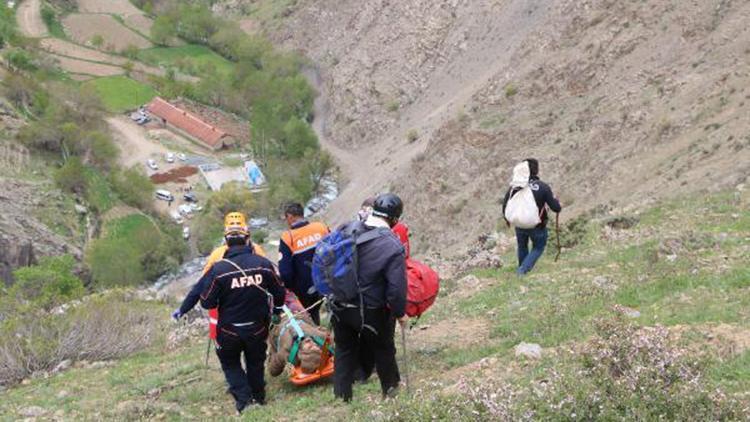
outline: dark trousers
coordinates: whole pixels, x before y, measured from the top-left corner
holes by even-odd
[[[315,294],[313,295],[298,295],[300,302],[305,309],[309,308],[308,313],[313,321],[316,325],[320,325],[320,310],[322,302],[318,304],[311,308],[310,307],[321,299],[320,295]]]
[[[374,361],[374,365],[380,381],[382,391],[384,395],[392,388],[399,385],[400,377],[396,359],[396,350],[394,340],[395,320],[387,309],[364,309],[364,323],[373,329],[362,326],[360,308],[333,309],[334,323],[335,354],[334,395],[347,401],[351,400],[353,394],[352,387],[356,373],[372,363],[362,361],[363,356],[371,357]],[[372,352],[363,355],[362,351]]]
[[[241,410],[250,403],[264,404],[265,399],[264,363],[266,358],[266,341],[268,334],[268,328],[264,326],[256,333],[242,331],[234,329],[219,329],[217,336],[217,347],[216,351],[230,391],[235,399],[237,410]],[[244,353],[245,369],[241,366],[241,357]]]
[[[531,271],[543,253],[545,249],[548,236],[548,231],[546,227],[529,229],[524,229],[516,228],[516,233],[518,248],[518,258],[519,266],[517,270],[517,274],[522,275]],[[530,239],[533,248],[529,252],[528,244]]]

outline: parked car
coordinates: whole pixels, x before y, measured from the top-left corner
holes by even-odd
[[[187,240],[190,236],[190,231],[189,227],[185,226],[184,228],[183,226],[183,238]]]
[[[180,153],[177,155],[180,161],[184,161],[183,162],[187,160],[186,154],[182,153]]]
[[[147,160],[147,165],[150,169],[154,170],[158,170],[158,166],[155,161],[156,160],[150,159]]]
[[[166,162],[171,163],[172,163],[176,160],[175,159],[174,153],[168,152],[165,157]]]
[[[188,202],[198,202],[198,200],[196,194],[192,192],[188,192],[183,195],[184,200]]]
[[[156,198],[161,200],[168,201],[170,202],[174,200],[174,198],[172,194],[168,190],[160,189],[155,191],[155,194]]]

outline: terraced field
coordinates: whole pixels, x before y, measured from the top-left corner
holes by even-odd
[[[104,49],[108,51],[121,51],[131,46],[134,46],[140,49],[154,46],[148,39],[128,28],[111,16],[104,14],[70,14],[63,19],[63,24],[66,32],[71,39],[80,44],[89,45],[93,45],[100,49]],[[101,43],[97,46],[95,41],[98,37]]]

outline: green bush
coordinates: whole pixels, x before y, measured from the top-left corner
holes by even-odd
[[[14,42],[17,36],[16,29],[16,23],[14,11],[6,6],[5,1],[0,4],[0,48],[4,48],[6,44]]]
[[[154,23],[151,28],[150,33],[151,38],[156,44],[166,46],[177,36],[176,21],[171,16],[163,15],[157,17],[154,21]]]
[[[54,25],[56,18],[56,13],[52,8],[45,4],[43,4],[41,10],[41,15],[42,19],[48,27]]]
[[[127,204],[143,210],[151,210],[153,203],[153,197],[155,189],[154,185],[150,179],[139,166],[134,166],[128,169],[115,171],[110,175],[110,183],[120,199]]]
[[[221,241],[223,234],[223,228],[222,219],[210,213],[203,213],[195,218],[191,235],[195,241],[199,253],[206,255],[210,253],[217,245]]]
[[[71,157],[62,167],[55,172],[54,178],[57,185],[63,190],[68,192],[81,194],[85,192],[87,188],[87,181],[85,173],[85,169],[81,161],[78,157]]]
[[[252,193],[244,184],[238,183],[227,183],[222,186],[221,190],[213,194],[208,201],[208,208],[216,219],[222,219],[228,212],[238,211],[250,215],[254,209],[254,201]]]
[[[93,131],[86,134],[85,141],[88,147],[87,149],[90,151],[91,163],[103,170],[109,170],[116,166],[116,164],[120,151],[109,135],[98,131]]]
[[[410,129],[406,134],[406,138],[409,143],[416,142],[419,138],[419,132],[415,129]]]
[[[15,282],[8,290],[7,297],[17,304],[24,303],[34,308],[45,309],[82,297],[85,292],[83,282],[74,274],[75,260],[69,255],[42,258],[38,265],[16,269],[13,273]]]
[[[138,285],[148,280],[153,280],[162,274],[175,268],[179,263],[186,250],[185,245],[177,228],[159,225],[148,217],[141,214],[131,214],[131,215],[108,222],[104,229],[103,236],[92,243],[86,250],[86,262],[91,270],[92,278],[98,287],[106,287]]]
[[[32,53],[22,49],[16,48],[7,51],[4,55],[6,60],[11,68],[24,71],[34,71],[38,69],[35,58]]]
[[[252,232],[251,238],[253,243],[258,244],[263,244],[266,240],[269,234],[268,232],[262,229],[258,229],[253,231]]]

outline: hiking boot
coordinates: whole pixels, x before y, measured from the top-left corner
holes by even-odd
[[[238,415],[241,415],[243,411],[247,408],[248,404],[247,402],[236,402],[236,409],[238,413]]]
[[[392,399],[398,396],[399,390],[399,386],[393,386],[389,388],[388,388],[386,392],[383,395],[383,399]]]

